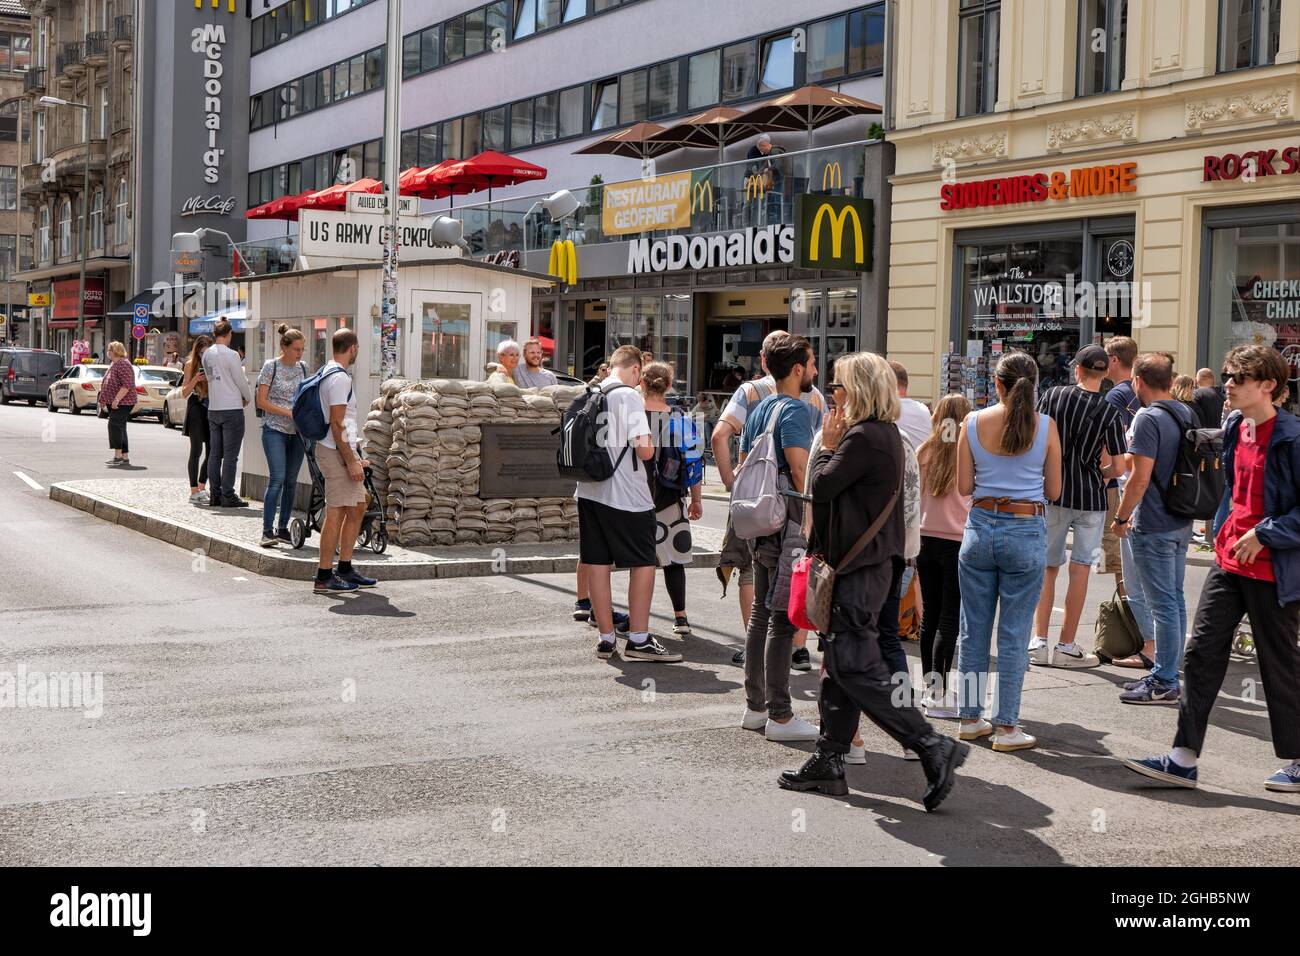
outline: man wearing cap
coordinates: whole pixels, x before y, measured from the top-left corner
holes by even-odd
[[[1107,509],[1106,481],[1124,472],[1126,445],[1123,422],[1118,409],[1103,398],[1099,391],[1109,366],[1109,356],[1100,345],[1088,345],[1079,350],[1072,363],[1076,385],[1051,388],[1042,394],[1037,410],[1056,421],[1062,448],[1062,488],[1060,497],[1047,505],[1047,568],[1035,618],[1035,636],[1029,647],[1031,664],[1071,668],[1095,666],[1098,659],[1076,647],[1075,635],[1086,596],[1089,572],[1099,558]],[[1070,555],[1064,618],[1054,652],[1048,639],[1059,566],[1066,564],[1066,535],[1073,530],[1073,540]]]

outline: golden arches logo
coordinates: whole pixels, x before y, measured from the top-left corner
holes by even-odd
[[[236,0],[225,0],[226,12],[233,14],[237,12],[237,5]],[[222,5],[222,0],[211,0],[210,6],[214,10],[219,10]],[[203,7],[203,0],[194,0],[194,8],[200,11]]]
[[[853,221],[855,244],[854,261],[860,265],[865,263],[865,247],[862,223],[857,211],[852,206],[844,206],[837,214],[830,204],[823,204],[818,210],[812,222],[809,250],[810,259],[815,262],[821,258],[819,254],[822,222],[824,217],[830,220],[830,227],[832,231],[831,256],[836,259],[842,256],[844,233],[850,215]]]
[[[831,161],[824,166],[822,178],[822,191],[832,188],[843,188],[843,173],[840,161]]]
[[[552,243],[548,266],[548,273],[566,284],[571,286],[576,284],[578,279],[576,247],[572,240],[557,240]]]
[[[710,212],[714,212],[715,200],[712,180],[706,179],[695,183],[692,188],[691,211],[693,213],[700,209],[706,209]],[[706,194],[708,200],[706,208],[704,201]]]
[[[745,202],[755,198],[761,199],[764,198],[767,191],[767,185],[765,177],[761,174],[752,174],[747,176],[744,182],[745,190]]]

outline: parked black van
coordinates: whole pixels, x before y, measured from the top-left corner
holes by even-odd
[[[0,349],[0,404],[7,404],[12,400],[26,399],[30,405],[46,402],[49,386],[63,374],[64,362],[60,354],[54,351],[13,348]]]

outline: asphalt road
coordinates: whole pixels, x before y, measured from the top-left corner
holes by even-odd
[[[300,583],[261,578],[193,555],[54,503],[13,473],[20,470],[37,484],[104,474],[104,422],[22,407],[0,408],[0,669],[102,673],[102,716],[92,720],[71,709],[1,708],[0,864],[400,864],[665,863],[930,865],[1047,864],[1279,864],[1300,852],[1300,797],[1264,792],[1261,780],[1275,768],[1264,707],[1250,698],[1255,662],[1234,660],[1211,728],[1200,792],[1157,790],[1117,764],[1115,757],[1160,752],[1171,740],[1175,715],[1168,707],[1122,707],[1115,687],[1130,671],[1031,671],[1022,714],[1041,747],[1009,756],[976,747],[952,796],[937,815],[921,809],[922,775],[875,726],[864,725],[870,763],[849,769],[850,795],[842,799],[790,794],[775,787],[776,774],[801,762],[811,745],[782,746],[740,729],[742,675],[729,661],[739,638],[739,611],[707,568],[688,572],[694,637],[678,642],[688,661],[678,667],[594,658],[592,629],[570,620],[572,580],[560,575],[391,583],[370,594],[317,598]],[[185,439],[150,423],[132,426],[133,457],[150,475],[173,474],[183,495]],[[791,678],[797,711],[815,720],[816,670]],[[1110,592],[1108,578],[1092,586],[1083,633],[1091,635],[1092,608]],[[654,625],[667,631],[669,601],[660,587]],[[1192,567],[1187,588],[1193,603],[1205,572]]]

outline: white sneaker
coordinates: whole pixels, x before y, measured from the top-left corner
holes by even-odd
[[[959,719],[959,712],[957,708],[943,706],[933,705],[925,707],[925,713],[927,717],[932,719],[955,720]]]
[[[1068,644],[1057,644],[1053,653],[1051,667],[1072,669],[1085,668],[1098,666],[1099,660],[1094,656],[1083,652],[1075,642]]]
[[[848,754],[844,756],[843,763],[849,765],[866,765],[866,753],[864,745],[860,746],[855,744],[851,744]]]
[[[918,753],[908,748],[903,748],[903,759],[906,761],[920,761],[921,757]]]
[[[193,505],[204,505],[210,502],[210,498],[209,493],[205,491],[193,492],[189,497],[189,502]]]
[[[817,727],[797,716],[794,716],[784,724],[768,719],[765,726],[765,734],[768,740],[779,742],[809,742],[818,740],[820,735]]]
[[[742,728],[748,730],[759,731],[763,731],[767,723],[767,715],[765,711],[754,711],[746,707],[742,721]]]
[[[959,738],[964,741],[976,740],[990,735],[994,732],[991,724],[988,720],[981,718],[977,722],[969,724],[967,723],[961,723],[959,731]]]
[[[992,749],[1001,752],[1007,752],[1033,748],[1037,742],[1035,737],[1016,727],[1011,733],[995,733],[992,743]]]
[[[1050,654],[1051,650],[1049,641],[1045,638],[1036,636],[1031,641],[1028,649],[1029,663],[1042,666],[1048,666],[1050,662]]]

